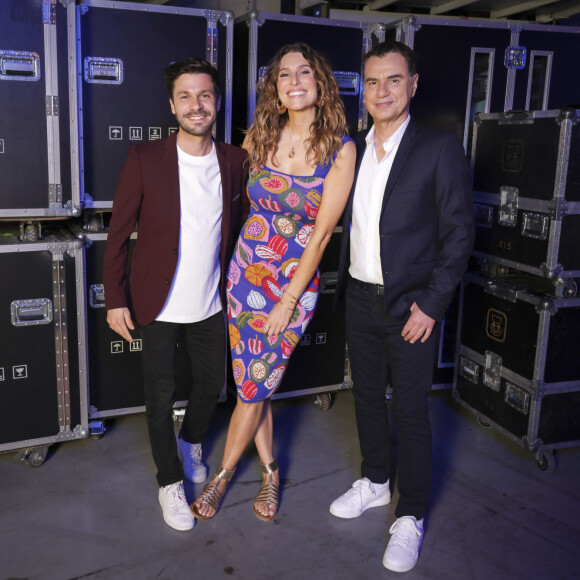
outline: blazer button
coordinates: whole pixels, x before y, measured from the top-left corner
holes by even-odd
[[[176,247],[173,251],[174,254],[178,254],[178,250]]]
[[[167,285],[171,284],[170,283],[169,279],[165,279],[165,284]]]

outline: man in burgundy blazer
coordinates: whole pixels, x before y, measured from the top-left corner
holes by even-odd
[[[187,59],[171,65],[165,70],[165,82],[172,110],[180,129],[165,139],[131,146],[119,177],[105,251],[104,278],[107,320],[113,330],[130,342],[137,321],[143,342],[143,360],[146,414],[153,457],[157,468],[158,494],[165,522],[174,529],[186,531],[196,523],[185,500],[182,478],[198,483],[207,479],[207,469],[201,460],[201,444],[226,379],[226,325],[224,316],[226,272],[236,239],[249,206],[246,190],[248,176],[245,150],[212,140],[212,130],[220,104],[219,79],[214,68],[203,59]],[[175,399],[175,361],[178,340],[189,356],[193,372],[191,394],[176,442],[171,410]],[[137,225],[138,235],[127,275],[129,240]]]
[[[176,140],[178,133],[174,133],[167,138],[131,146],[120,175],[107,242],[104,276],[107,309],[131,306],[138,324],[144,326],[150,324],[160,312],[167,298],[178,261],[180,210],[178,167]],[[244,150],[214,140],[222,180],[223,206],[220,253],[220,296],[226,308],[226,272],[240,227],[242,212],[248,213],[246,192],[247,174],[244,165],[246,154]],[[138,238],[132,258],[129,277],[125,274],[129,247],[128,239],[138,222]]]
[[[393,414],[398,433],[398,501],[395,511],[396,520],[390,528],[391,538],[383,557],[383,566],[393,571],[404,572],[413,568],[417,562],[423,536],[423,518],[427,511],[431,479],[431,435],[428,400],[437,348],[439,323],[463,274],[473,245],[474,229],[470,176],[463,149],[457,137],[419,126],[409,116],[409,106],[417,88],[416,58],[414,52],[400,42],[383,42],[369,51],[363,59],[365,104],[375,123],[370,131],[356,135],[357,157],[355,184],[345,210],[337,294],[346,293],[346,332],[353,379],[356,418],[362,456],[361,476],[347,492],[331,503],[330,512],[337,517],[356,518],[369,508],[382,506],[390,502],[389,478],[392,474],[388,411],[385,402],[386,387],[390,384],[393,390]]]

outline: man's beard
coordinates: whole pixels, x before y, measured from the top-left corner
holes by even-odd
[[[198,116],[202,115],[206,118],[210,119],[212,121],[208,124],[197,124],[190,125],[183,121],[184,117],[178,117],[177,120],[178,124],[183,131],[193,136],[203,136],[212,131],[213,126],[215,122],[215,116],[212,120],[212,114],[201,113],[194,116]]]

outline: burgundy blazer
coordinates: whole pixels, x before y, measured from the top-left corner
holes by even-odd
[[[107,309],[129,307],[139,325],[147,325],[154,321],[165,304],[178,263],[180,223],[180,197],[176,132],[164,139],[132,145],[129,149],[126,161],[119,175],[105,251],[103,276]],[[226,272],[236,239],[242,224],[249,211],[249,201],[246,191],[248,177],[247,154],[243,149],[215,141],[222,182],[223,208],[221,231],[220,264],[221,272],[220,293],[224,309],[226,304],[225,288]],[[137,225],[137,240],[128,271],[129,239]],[[198,251],[205,251],[202,244]]]

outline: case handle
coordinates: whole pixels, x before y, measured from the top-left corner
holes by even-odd
[[[9,50],[0,50],[0,80],[37,81],[40,79],[40,58],[38,54],[34,52],[17,51]]]
[[[52,303],[50,299],[46,298],[41,298],[37,299],[16,300],[11,303],[11,324],[16,327],[20,326],[41,325],[50,324],[52,321]]]
[[[123,83],[123,60],[116,58],[86,57],[84,61],[84,79],[87,83],[96,84],[113,84],[118,85]]]
[[[103,284],[94,284],[90,286],[89,295],[89,301],[91,308],[105,308],[105,292]]]

